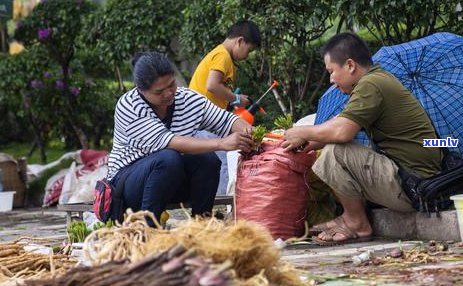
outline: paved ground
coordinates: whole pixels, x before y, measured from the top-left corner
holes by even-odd
[[[429,246],[428,242],[406,241],[400,241],[377,238],[372,241],[362,243],[331,247],[321,247],[306,242],[302,244],[292,245],[283,250],[282,255],[284,259],[304,271],[303,278],[307,280],[307,285],[445,285],[463,285],[463,246],[458,243],[447,242],[451,251],[437,252],[432,255],[421,255],[417,249]],[[0,242],[13,240],[24,236],[46,238],[53,240],[58,244],[66,239],[66,219],[65,214],[54,209],[31,209],[27,210],[15,210],[11,212],[0,213]],[[393,259],[388,256],[391,250],[401,248],[407,253],[407,259],[401,258]],[[368,252],[370,257],[356,266],[351,257],[360,255],[366,257]],[[414,262],[413,255],[417,255]]]
[[[451,250],[430,255],[422,254],[418,251],[420,247],[426,247],[428,243],[419,241],[394,241],[377,238],[372,241],[368,242],[331,247],[321,247],[308,244],[291,246],[283,251],[283,257],[298,268],[304,270],[308,285],[389,285],[463,285],[463,249],[456,243],[450,244]],[[389,254],[399,248],[403,248],[406,255],[400,258],[391,258]],[[353,256],[371,256],[359,264],[353,262]]]
[[[66,231],[66,218],[65,213],[56,211],[56,208],[47,209],[35,208],[37,209],[19,210],[15,210],[8,212],[0,212],[0,242],[14,240],[24,236],[31,237],[47,238],[58,241],[61,241],[67,238]]]

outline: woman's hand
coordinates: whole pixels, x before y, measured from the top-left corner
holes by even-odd
[[[243,152],[250,152],[252,149],[254,145],[250,132],[246,130],[245,130],[241,132],[235,132],[226,137],[222,139],[220,147],[221,147],[221,150],[229,151],[236,150],[240,150]]]

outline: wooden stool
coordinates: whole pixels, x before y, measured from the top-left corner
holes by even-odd
[[[77,213],[77,218],[81,220],[83,219],[83,212],[89,211],[93,213],[93,202],[84,202],[86,203],[65,204],[61,204],[57,205],[57,210],[66,212],[66,222],[68,226],[71,222],[72,216],[73,213]],[[234,196],[226,196],[220,195],[215,198],[214,202],[214,206],[221,205],[229,205],[233,206],[234,202]],[[177,209],[181,208],[180,203],[168,204],[166,208],[168,210]],[[190,208],[190,203],[182,203],[185,208]]]

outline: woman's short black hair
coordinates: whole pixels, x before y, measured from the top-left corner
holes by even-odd
[[[152,51],[142,52],[138,53],[134,56],[132,60],[133,72],[133,78],[136,86],[142,90],[148,90],[155,81],[159,78],[163,76],[170,75],[174,75],[175,73],[173,66],[166,56],[158,52]]]
[[[322,56],[329,54],[331,61],[339,65],[343,65],[349,58],[353,60],[363,66],[367,67],[373,64],[370,51],[367,45],[360,37],[355,34],[349,32],[345,32],[336,35],[329,39],[325,45],[322,50]]]

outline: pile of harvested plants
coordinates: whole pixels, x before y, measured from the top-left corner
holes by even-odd
[[[77,261],[64,255],[58,254],[50,254],[50,255],[34,253],[23,249],[27,245],[31,246],[33,242],[29,242],[30,238],[21,238],[17,240],[0,244],[0,283],[12,282],[24,279],[28,279],[40,277],[51,277],[65,273],[69,269],[76,265]],[[36,243],[36,238],[32,240]]]
[[[145,217],[149,217],[154,221],[152,214],[148,212],[139,212],[129,214],[120,226],[109,229],[105,228],[92,232],[84,242],[84,254],[95,265],[116,261],[126,261],[135,262],[144,260],[151,255],[167,250],[175,245],[179,245],[189,250],[194,249],[196,254],[210,260],[212,264],[230,263],[234,274],[233,285],[302,285],[297,271],[280,260],[280,254],[274,245],[271,235],[265,228],[253,223],[244,221],[230,222],[220,221],[214,218],[208,219],[193,219],[187,220],[176,228],[170,231],[148,227]]]
[[[176,245],[167,250],[158,254],[149,255],[139,261],[130,263],[124,263],[127,261],[111,261],[97,266],[89,267],[76,267],[57,279],[39,280],[26,281],[25,285],[32,286],[38,285],[51,286],[72,285],[79,286],[89,285],[94,286],[113,285],[111,286],[134,285],[145,285],[160,286],[169,285],[173,286],[194,285],[206,285],[213,286],[230,285],[233,273],[230,269],[231,264],[228,260],[219,265],[214,265],[197,255],[193,249],[188,250],[184,247]]]
[[[291,114],[287,114],[285,115],[281,115],[277,117],[274,121],[275,128],[277,129],[281,129],[285,130],[289,129],[293,127],[293,121],[292,116]]]

